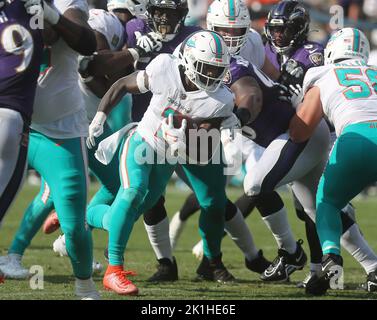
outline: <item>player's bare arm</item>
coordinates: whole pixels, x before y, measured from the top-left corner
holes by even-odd
[[[53,27],[69,46],[74,50],[83,55],[90,55],[95,51],[96,47],[96,41],[95,36],[91,28],[87,23],[87,18],[86,13],[80,10],[76,9],[68,9],[64,14],[60,16],[57,24],[53,25]]]
[[[144,71],[136,72],[130,75],[120,79],[114,83],[102,99],[98,108],[98,112],[102,112],[108,115],[114,107],[118,104],[125,94],[129,93],[134,94],[138,94],[147,92],[149,87],[148,77]]]
[[[37,1],[33,0],[24,0],[25,4],[24,4],[26,11],[30,14],[34,14],[42,10],[43,14],[44,20],[48,22],[57,33],[67,44],[70,47],[74,50],[83,55],[90,55],[95,51],[96,43],[95,35],[90,27],[87,23],[87,14],[83,11],[79,9],[71,8],[65,11],[63,15],[54,7],[46,1],[41,0]]]
[[[105,94],[113,82],[110,83],[108,79],[105,75],[99,75],[92,77],[88,69],[83,71],[79,67],[79,71],[87,86],[98,98],[102,98]],[[106,51],[111,52],[107,41],[103,34],[95,30],[94,32],[96,38],[97,48],[96,50],[100,55],[102,51]],[[95,66],[98,65],[98,62],[91,61],[90,64]]]
[[[130,67],[135,61],[134,57],[127,48],[120,51],[115,52],[110,50],[104,50],[100,52],[93,57],[93,61],[89,63],[88,72],[93,76],[101,76],[106,75],[111,76],[119,71],[119,66],[122,66],[122,70],[123,69]]]
[[[293,141],[297,143],[303,142],[309,139],[313,133],[323,116],[323,111],[321,102],[320,97],[320,89],[317,87],[313,87],[308,90],[306,94],[303,102],[293,117],[290,122],[289,130],[290,136]]]
[[[232,92],[235,94],[235,104],[238,106],[237,115],[240,119],[242,125],[244,125],[253,122],[257,117],[260,112],[262,107],[263,99],[262,91],[254,78],[247,76],[249,77],[244,77],[235,82],[231,87]]]

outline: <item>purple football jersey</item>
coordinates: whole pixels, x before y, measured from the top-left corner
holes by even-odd
[[[143,58],[137,63],[136,68],[139,70],[144,70],[149,63],[160,53],[165,53],[172,54],[178,45],[182,42],[191,34],[201,29],[200,27],[190,26],[183,26],[173,40],[168,42],[164,42],[161,50],[157,52],[152,53],[150,57]],[[143,19],[133,19],[127,23],[126,27],[127,35],[127,47],[131,48],[136,46],[136,39],[135,32],[139,31],[142,35],[152,31]],[[152,95],[150,92],[144,94],[138,95],[133,95],[133,99],[132,116],[133,121],[140,121],[142,118],[149,105]]]
[[[0,107],[12,109],[21,113],[27,120],[31,119],[37,82],[42,55],[43,42],[41,30],[33,29],[30,26],[30,21],[31,15],[27,14],[24,7],[24,2],[20,0],[14,0],[6,3],[0,14]]]
[[[324,48],[321,44],[313,42],[308,41],[289,55],[288,59],[292,59],[300,63],[304,68],[305,73],[309,68],[323,65],[324,60],[323,55]],[[282,70],[282,57],[277,53],[275,49],[270,43],[266,43],[265,48],[266,55],[270,61],[274,66],[278,70]]]
[[[249,125],[256,133],[255,138],[253,141],[259,145],[266,148],[274,139],[288,130],[289,123],[295,112],[294,108],[287,102],[279,100],[279,89],[274,82],[270,79],[261,71],[240,56],[231,59],[230,72],[226,83],[229,87],[238,80],[244,77],[250,76],[258,82],[263,94],[263,102],[262,109],[257,118]]]

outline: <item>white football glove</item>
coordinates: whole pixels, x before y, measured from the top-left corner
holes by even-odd
[[[140,57],[143,57],[155,51],[160,51],[162,47],[162,40],[161,36],[154,32],[150,32],[147,34],[142,35],[140,32],[136,31],[135,34],[137,42],[136,43],[136,48]]]
[[[293,59],[289,59],[284,66],[285,69],[287,73],[293,77],[298,79],[303,77],[304,73],[303,67],[295,60]]]
[[[87,146],[90,150],[91,149],[96,145],[95,138],[96,138],[102,135],[104,130],[103,128],[104,124],[106,121],[107,117],[105,113],[100,111],[101,112],[97,112],[91,123],[89,127],[89,136],[86,141]]]
[[[187,125],[187,120],[183,118],[180,128],[174,128],[173,123],[173,115],[171,114],[162,121],[161,128],[164,140],[168,143],[170,147],[171,155],[175,157],[185,152],[186,146],[185,142],[186,138],[185,136],[185,132]]]
[[[60,18],[60,14],[57,9],[49,5],[46,1],[40,0],[21,0],[25,2],[24,5],[25,8],[27,13],[31,15],[35,15],[41,13],[43,13],[43,18],[52,25],[53,25],[57,24]]]

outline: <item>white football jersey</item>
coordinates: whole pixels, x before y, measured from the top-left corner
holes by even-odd
[[[91,9],[89,12],[89,18],[88,23],[92,29],[102,34],[106,39],[109,46],[110,50],[114,51],[118,51],[123,47],[124,43],[124,28],[121,22],[115,15],[104,10],[96,9]],[[89,122],[91,122],[95,115],[97,111],[98,106],[100,102],[100,98],[98,98],[79,78],[79,86],[83,96]]]
[[[309,88],[315,86],[320,89],[320,97],[324,113],[335,127],[338,137],[347,125],[373,120],[377,120],[377,67],[369,66],[361,60],[348,60],[341,63],[327,65],[308,69],[304,79],[303,92],[305,93]]]
[[[233,95],[228,88],[222,85],[217,91],[212,93],[201,90],[190,92],[186,92],[183,86],[179,72],[178,65],[179,59],[172,55],[166,54],[159,54],[147,67],[145,71],[149,80],[149,88],[153,95],[149,106],[138,126],[138,132],[155,151],[165,153],[165,142],[162,137],[160,128],[162,120],[168,117],[168,113],[180,114],[186,118],[197,119],[225,118],[232,117],[234,104],[234,99]]]
[[[78,75],[77,71],[78,67],[78,53],[69,47],[61,37],[52,47],[44,49],[45,58],[49,61],[49,65],[43,73],[39,76],[34,105],[34,111],[32,121],[32,127],[50,136],[56,136],[59,132],[46,132],[49,131],[54,131],[54,122],[58,128],[62,126],[58,121],[73,114],[78,113],[84,108],[82,96],[81,92],[77,84],[78,79]],[[79,9],[88,15],[88,5],[86,0],[54,0],[53,4],[61,14],[70,9]]]
[[[265,61],[265,50],[261,36],[258,32],[251,28],[249,31],[245,44],[241,47],[239,55],[252,64],[255,65],[258,69],[262,69]]]
[[[88,23],[92,29],[102,34],[106,39],[111,51],[121,50],[124,42],[124,28],[122,24],[118,18],[112,13],[99,9],[91,9],[89,12],[89,18]]]

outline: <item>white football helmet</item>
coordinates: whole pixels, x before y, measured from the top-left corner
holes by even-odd
[[[199,31],[189,36],[182,44],[179,53],[180,62],[185,69],[185,74],[198,88],[209,92],[213,92],[217,90],[221,84],[226,74],[229,69],[231,56],[225,43],[221,36],[215,32],[209,31]]]
[[[370,45],[368,40],[363,32],[357,29],[353,28],[343,28],[335,33],[328,42],[326,47],[324,51],[325,59],[325,64],[335,63],[340,60],[349,59],[362,59],[367,63],[369,58],[370,50]]]
[[[107,7],[108,11],[112,11],[118,9],[126,9],[134,16],[141,16],[145,15],[146,9],[147,0],[108,0],[107,5]]]
[[[248,33],[250,28],[251,20],[248,9],[244,1],[245,0],[214,0],[208,9],[207,16],[207,29],[214,31],[219,31],[215,28],[223,28],[242,29],[243,34],[240,36],[225,36],[223,37],[228,47],[231,54],[234,55],[238,54],[241,48],[246,41]]]

